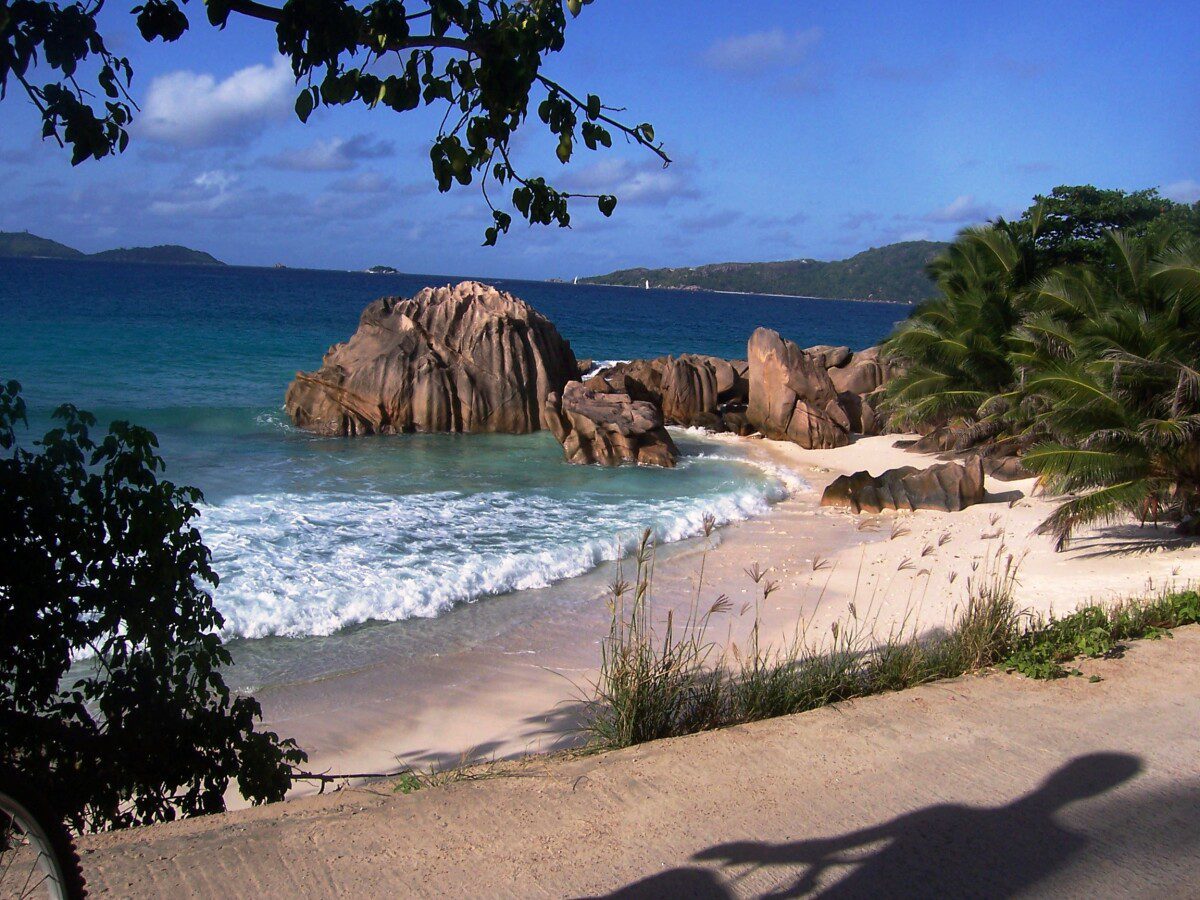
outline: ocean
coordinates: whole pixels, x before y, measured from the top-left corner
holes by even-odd
[[[47,426],[52,407],[67,401],[96,414],[101,425],[124,418],[156,431],[171,481],[198,486],[206,496],[200,526],[222,580],[214,599],[226,619],[226,638],[250,641],[296,639],[343,634],[376,623],[430,620],[464,604],[563,583],[622,553],[648,527],[665,543],[695,536],[707,514],[723,524],[761,513],[797,487],[795,476],[746,461],[736,442],[683,431],[676,435],[683,455],[677,470],[568,466],[551,435],[418,435],[347,439],[315,437],[292,428],[282,408],[285,388],[297,370],[315,370],[328,346],[352,335],[362,308],[373,299],[464,280],[458,276],[373,275],[350,272],[0,259],[0,378],[21,381],[36,435]],[[619,288],[482,278],[514,294],[550,317],[581,359],[611,360],[689,352],[744,359],[747,337],[760,324],[804,345],[831,343],[861,348],[879,341],[908,310],[900,305],[744,295]]]

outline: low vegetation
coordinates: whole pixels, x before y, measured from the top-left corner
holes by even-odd
[[[1106,607],[1089,606],[1061,619],[1033,617],[1017,609],[1013,595],[1018,563],[1002,549],[977,565],[967,584],[967,599],[948,629],[925,634],[904,626],[880,638],[873,633],[870,609],[862,614],[851,602],[847,619],[833,623],[827,635],[809,635],[802,620],[784,645],[761,644],[761,605],[778,588],[757,565],[746,572],[758,591],[746,647],[728,644],[722,650],[713,636],[719,618],[734,611],[725,595],[708,604],[700,603],[700,588],[683,622],[670,613],[656,621],[653,599],[654,548],[646,532],[633,559],[637,570],[632,581],[616,580],[611,589],[611,629],[602,646],[602,664],[587,711],[585,728],[596,746],[611,749],[814,709],[841,701],[907,688],[995,666],[1045,680],[1075,673],[1064,665],[1079,657],[1100,657],[1120,653],[1122,640],[1162,637],[1171,628],[1200,622],[1200,595],[1192,589]]]

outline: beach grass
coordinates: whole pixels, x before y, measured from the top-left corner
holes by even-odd
[[[703,565],[689,612],[680,620],[670,611],[656,623],[653,600],[654,546],[647,531],[633,556],[634,577],[626,582],[619,575],[610,592],[611,628],[602,645],[601,667],[587,706],[584,727],[594,746],[610,749],[810,710],[841,701],[907,688],[993,667],[1039,679],[1061,678],[1080,671],[1066,666],[1076,658],[1119,655],[1123,641],[1168,636],[1170,628],[1200,622],[1200,595],[1194,590],[1166,591],[1109,605],[1091,604],[1058,619],[1019,611],[1013,597],[1020,562],[1001,547],[976,563],[966,585],[966,598],[947,628],[919,634],[912,615],[881,637],[874,634],[873,594],[861,615],[853,600],[847,617],[835,622],[818,637],[802,619],[783,644],[767,645],[761,642],[761,606],[778,586],[758,565],[745,570],[757,590],[749,636],[742,648],[732,641],[722,646],[712,637],[718,618],[732,611],[733,604],[723,595],[710,602],[702,601]]]

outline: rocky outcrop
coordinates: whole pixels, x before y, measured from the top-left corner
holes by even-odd
[[[748,346],[748,401],[747,416],[750,422],[768,438],[790,440],[807,449],[832,448],[848,444],[851,428],[850,420],[838,399],[838,393],[820,356],[810,355],[797,345],[769,329],[759,328],[751,336]]]
[[[972,457],[980,458],[986,474],[999,480],[1010,481],[1034,477],[1034,473],[1028,470],[1021,461],[1021,455],[1030,443],[1030,438],[973,438],[968,430],[962,427],[942,426],[931,430],[917,440],[901,442],[896,444],[913,452],[935,454],[942,460],[959,460]]]
[[[679,451],[666,429],[660,408],[652,402],[632,399],[628,393],[594,391],[576,380],[566,385],[561,394],[553,392],[547,396],[543,411],[543,423],[562,444],[566,461],[578,464],[618,465],[624,463],[674,467]]]
[[[827,369],[844,366],[849,362],[853,355],[851,349],[847,346],[816,345],[805,349],[807,354],[818,359],[821,365]]]
[[[625,393],[634,399],[648,401],[661,407],[666,424],[704,427],[720,431],[729,430],[725,423],[727,414],[741,412],[745,407],[748,391],[746,376],[747,364],[743,361],[732,361],[710,356],[686,354],[678,357],[669,356],[617,364],[596,374],[586,382],[588,388],[599,393]]]
[[[880,357],[878,346],[851,354],[843,364],[827,368],[832,382],[838,391],[862,395],[868,395],[881,388],[888,379],[890,373]]]
[[[299,373],[287,389],[285,408],[297,426],[325,434],[353,435],[416,432],[478,432],[523,433],[539,429],[545,399],[579,374],[571,347],[544,316],[516,297],[478,282],[462,282],[454,287],[426,288],[410,299],[388,297],[371,303],[362,314],[358,329],[348,341],[331,347],[317,372]]]
[[[958,511],[985,500],[984,473],[981,460],[976,456],[964,464],[949,462],[922,469],[908,466],[889,470],[874,478],[867,470],[839,477],[824,490],[821,506],[849,508],[855,512],[877,513],[886,510],[905,510],[928,509],[946,511]]]

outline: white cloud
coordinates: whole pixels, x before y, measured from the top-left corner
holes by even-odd
[[[1186,179],[1169,184],[1162,188],[1162,195],[1177,202],[1186,203],[1194,203],[1200,201],[1200,182],[1194,179]]]
[[[395,145],[391,141],[373,138],[365,133],[346,138],[335,137],[325,140],[319,140],[307,147],[285,150],[265,160],[268,164],[280,169],[311,172],[328,171],[347,171],[356,167],[361,160],[378,159],[395,155]]]
[[[728,37],[712,45],[704,55],[705,62],[711,67],[722,70],[746,74],[752,74],[768,69],[797,66],[804,61],[809,51],[822,37],[822,29],[814,27],[792,32],[786,32],[780,28]]]
[[[994,209],[988,205],[977,202],[973,195],[960,195],[948,204],[944,206],[931,211],[923,217],[926,221],[935,222],[952,223],[983,222],[995,214]]]
[[[677,162],[667,169],[652,161],[636,165],[626,159],[608,158],[563,177],[563,188],[576,193],[602,193],[616,195],[619,204],[632,205],[662,204],[677,199],[696,199],[700,194]]]
[[[209,146],[219,144],[244,144],[259,133],[268,121],[286,116],[293,104],[294,77],[286,60],[278,56],[271,65],[255,65],[239,70],[219,82],[212,74],[181,70],[158,76],[151,81],[138,125],[146,137],[179,147]]]
[[[151,201],[149,209],[152,213],[165,216],[211,216],[229,205],[236,195],[232,190],[237,180],[235,175],[219,170],[201,172],[180,188],[168,195]]]

